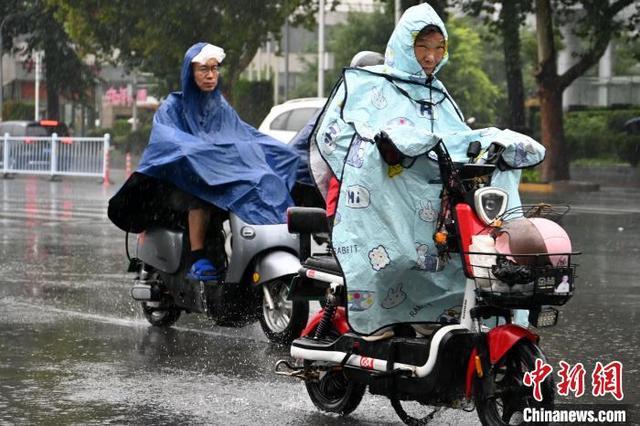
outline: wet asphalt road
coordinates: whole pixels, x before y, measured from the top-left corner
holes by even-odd
[[[53,183],[43,178],[23,177],[0,182],[0,424],[314,424],[398,424],[398,419],[386,399],[367,395],[356,412],[346,419],[318,412],[308,398],[302,383],[273,375],[272,369],[276,360],[287,356],[287,350],[269,344],[257,324],[238,329],[218,327],[199,316],[183,316],[175,328],[165,333],[150,327],[128,295],[132,276],[125,273],[124,234],[112,225],[106,217],[106,203],[118,185],[105,187],[90,180],[65,180]],[[544,200],[571,203],[574,209],[563,219],[576,250],[582,250],[576,296],[563,308],[558,327],[541,330],[542,345],[556,371],[560,360],[584,364],[589,376],[596,360],[605,364],[616,359],[624,364],[624,403],[630,404],[628,415],[637,419],[640,394],[638,315],[640,308],[640,189],[605,188],[596,193],[525,195],[525,202]],[[474,413],[443,409],[434,418],[433,424],[479,424]],[[576,402],[587,404],[611,402],[613,398],[585,395]],[[586,382],[587,395],[592,387]]]

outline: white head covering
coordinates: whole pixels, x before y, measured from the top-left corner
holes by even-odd
[[[226,55],[223,48],[210,44],[206,44],[201,50],[190,62],[195,63],[195,62],[204,64],[211,59],[217,59],[218,63],[222,63]]]

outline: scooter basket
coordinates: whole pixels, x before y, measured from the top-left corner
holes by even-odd
[[[499,307],[528,309],[538,307],[542,305],[563,305],[573,296],[577,265],[571,262],[571,257],[578,253],[554,253],[553,256],[560,256],[564,261],[556,266],[549,263],[549,254],[515,254],[507,256],[502,254],[478,252],[469,252],[470,258],[474,259],[473,255],[482,256],[483,262],[472,263],[477,297],[487,304]],[[493,261],[487,262],[488,255],[492,257]]]

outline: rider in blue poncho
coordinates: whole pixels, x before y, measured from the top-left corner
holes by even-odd
[[[204,242],[211,211],[232,211],[246,222],[254,224],[269,224],[284,223],[287,209],[292,203],[290,192],[295,182],[299,157],[293,149],[261,133],[243,121],[220,93],[218,70],[225,56],[223,48],[206,43],[196,43],[186,51],[181,72],[182,91],[171,93],[154,116],[151,137],[137,170],[109,202],[109,218],[121,229],[131,232],[141,232],[149,226],[166,218],[166,211],[188,211],[188,219],[192,266],[189,274],[191,278],[202,280],[216,279],[217,272],[210,260],[205,257]]]

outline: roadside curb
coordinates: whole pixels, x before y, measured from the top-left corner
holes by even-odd
[[[596,183],[575,181],[554,181],[556,182],[544,183],[521,183],[519,186],[519,190],[523,192],[537,192],[541,193],[564,192],[595,192],[600,190],[600,185]]]

